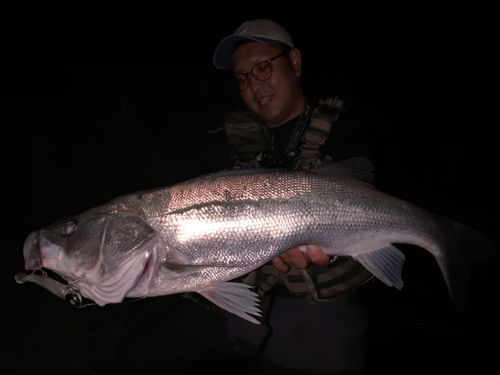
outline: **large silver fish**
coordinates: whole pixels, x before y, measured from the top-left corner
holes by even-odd
[[[464,225],[432,214],[414,205],[379,191],[365,181],[370,175],[371,164],[365,159],[357,158],[312,171],[289,171],[261,170],[249,172],[224,172],[204,176],[172,186],[123,196],[67,220],[62,220],[29,235],[24,246],[25,269],[29,270],[50,269],[65,279],[71,289],[101,305],[120,302],[126,297],[156,296],[186,292],[197,292],[221,307],[250,321],[257,322],[251,315],[258,315],[257,296],[246,285],[229,281],[259,267],[286,250],[305,245],[319,245],[327,254],[353,257],[388,286],[402,287],[401,271],[405,257],[392,243],[414,244],[432,253],[438,263],[455,304],[461,310],[465,305],[470,264],[488,259],[497,250],[491,240]],[[35,281],[24,276],[18,276],[18,281]]]

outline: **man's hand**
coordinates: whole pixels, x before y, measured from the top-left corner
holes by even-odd
[[[286,252],[281,254],[272,260],[273,265],[281,272],[286,273],[292,266],[298,269],[304,269],[312,262],[319,266],[327,266],[330,262],[331,256],[324,253],[319,246],[314,246],[306,246],[306,251],[305,253],[296,248],[289,250]]]

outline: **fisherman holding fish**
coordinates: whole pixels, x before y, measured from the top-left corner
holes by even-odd
[[[368,147],[359,147],[364,143],[362,137],[355,139],[356,147],[348,142],[342,143],[351,125],[340,98],[328,98],[317,103],[308,100],[301,86],[302,62],[300,50],[294,46],[290,34],[282,27],[272,20],[258,19],[243,23],[233,34],[223,39],[217,47],[214,56],[214,65],[219,69],[232,69],[234,80],[246,109],[225,114],[223,129],[230,147],[230,162],[233,169],[241,169],[265,167],[292,170],[316,168],[325,163],[355,156],[369,156]],[[228,316],[228,335],[235,341],[251,341],[249,356],[260,350],[264,359],[288,369],[301,369],[331,373],[341,371],[363,371],[363,337],[367,321],[362,305],[357,302],[356,289],[373,277],[361,264],[351,259],[324,254],[318,246],[306,246],[306,253],[297,248],[285,252],[268,264],[248,275],[243,281],[254,286],[263,298],[264,313],[271,328],[260,328],[267,336],[254,334],[256,327]]]
[[[359,373],[364,371],[363,338],[367,324],[366,313],[357,298],[359,288],[373,277],[399,289],[403,288],[402,272],[405,256],[394,244],[407,244],[423,248],[435,257],[456,308],[463,310],[466,302],[470,266],[491,259],[497,248],[491,240],[473,229],[378,190],[373,185],[373,166],[356,147],[346,147],[347,118],[341,98],[327,98],[316,105],[304,94],[299,80],[302,72],[301,55],[284,29],[271,20],[256,20],[243,23],[234,34],[222,39],[215,52],[214,61],[216,68],[230,69],[247,110],[224,115],[224,135],[231,149],[231,170],[205,175],[171,186],[128,194],[69,218],[62,219],[29,234],[23,246],[24,269],[41,273],[19,273],[14,277],[18,283],[33,282],[78,306],[87,305],[83,297],[101,306],[123,302],[127,298],[141,298],[180,294],[198,294],[225,311],[207,311],[201,306],[180,298],[128,335],[120,352],[128,374],[154,365],[157,373],[167,362],[165,355],[181,363],[232,357],[257,359],[268,373]],[[65,282],[51,278],[44,269],[57,273]]]

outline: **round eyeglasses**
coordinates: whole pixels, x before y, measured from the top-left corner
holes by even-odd
[[[239,73],[234,75],[234,79],[236,86],[240,92],[244,91],[248,88],[249,84],[249,79],[248,75],[252,75],[256,80],[263,81],[269,80],[273,73],[272,62],[288,53],[292,49],[286,49],[280,53],[272,58],[261,62],[252,67],[251,71],[246,73]]]

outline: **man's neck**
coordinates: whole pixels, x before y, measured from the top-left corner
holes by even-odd
[[[305,108],[306,104],[306,100],[304,95],[303,94],[297,99],[297,103],[293,105],[294,110],[289,112],[288,116],[283,119],[279,122],[275,123],[266,123],[267,127],[270,128],[275,128],[287,123],[288,122],[293,119],[302,114]]]

